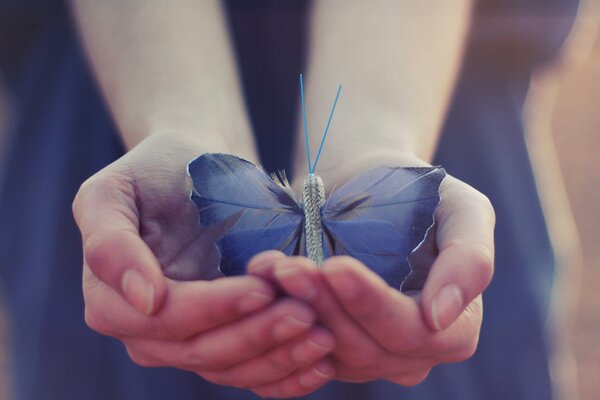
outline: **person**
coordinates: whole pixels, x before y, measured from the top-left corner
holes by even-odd
[[[472,21],[470,2],[316,2],[230,1],[223,8],[218,1],[132,2],[74,1],[72,13],[78,30],[69,23],[69,6],[57,1],[34,9],[20,3],[3,3],[0,61],[14,104],[2,192],[0,255],[11,325],[15,397],[19,399],[62,398],[92,399],[219,398],[289,397],[366,399],[403,397],[407,399],[552,398],[545,326],[552,281],[553,259],[528,160],[519,115],[531,70],[554,54],[568,31],[577,6],[572,1],[552,0],[552,5],[564,15],[559,24],[540,25],[539,33],[524,27],[517,13],[549,6],[545,1],[502,2],[490,0],[478,3]],[[325,121],[336,84],[343,81],[346,89],[318,169],[330,188],[374,164],[423,165],[432,159],[453,174],[443,182],[434,233],[418,263],[433,264],[423,290],[413,297],[390,289],[356,260],[335,257],[317,271],[307,260],[269,252],[252,259],[247,276],[218,279],[210,246],[212,237],[196,225],[197,212],[190,200],[185,164],[203,152],[229,152],[272,169],[292,166],[298,180],[306,166],[302,145],[293,146],[297,106],[296,77],[307,70],[307,102],[312,122]],[[462,364],[433,366],[468,359],[477,347],[482,317],[482,293],[491,279],[494,257],[498,274],[486,294],[487,310],[477,354]],[[498,26],[485,19],[492,13],[512,16]],[[95,79],[91,76],[76,38],[80,34]],[[73,212],[82,236],[83,254],[77,228],[70,220],[69,204],[74,197]],[[494,254],[494,213],[484,193],[493,201],[498,217]],[[82,255],[83,259],[83,304],[79,286]],[[311,128],[311,143],[319,142],[319,130]],[[135,364],[176,368],[143,368]],[[277,287],[288,295],[276,297]]]

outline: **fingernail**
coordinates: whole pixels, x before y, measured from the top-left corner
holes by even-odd
[[[270,250],[254,256],[248,263],[248,272],[257,275],[261,275],[271,269],[278,259],[285,258],[285,255],[278,251],[274,250]]]
[[[237,305],[239,312],[244,313],[248,313],[262,308],[273,301],[273,295],[257,291],[252,291],[243,296]]]
[[[300,384],[305,388],[312,388],[318,386],[332,377],[332,373],[330,365],[321,364],[323,365],[318,365],[313,368],[300,376],[299,379]]]
[[[292,268],[284,268],[280,269],[275,269],[274,274],[278,281],[288,280],[288,284],[284,288],[289,292],[288,294],[306,301],[313,300],[317,293],[316,289],[310,279],[306,276],[298,273],[299,270]]]
[[[293,360],[298,363],[308,363],[312,361],[317,354],[321,357],[329,352],[334,348],[335,342],[332,336],[324,333],[325,332],[311,332],[306,339],[296,345],[290,350],[290,354]]]
[[[434,298],[431,306],[432,318],[435,330],[440,330],[444,329],[450,325],[458,316],[462,310],[463,306],[463,296],[459,287],[454,284],[450,284],[443,287]]]
[[[248,271],[252,274],[258,275],[262,275],[271,268],[272,268],[272,264],[270,263],[265,263],[263,264],[259,264],[258,266],[254,267],[250,270]]]
[[[153,312],[154,304],[154,287],[145,277],[135,270],[127,270],[122,277],[121,286],[122,291],[127,301],[137,309],[146,314],[150,314]]]
[[[307,339],[308,343],[316,347],[328,350],[333,348],[335,344],[334,340],[331,334],[326,334],[325,332],[321,332],[317,331],[318,332],[313,332],[309,335]]]
[[[276,340],[285,340],[307,329],[312,323],[314,319],[313,315],[308,312],[304,313],[295,313],[295,315],[285,315],[276,323],[273,329],[273,335]]]

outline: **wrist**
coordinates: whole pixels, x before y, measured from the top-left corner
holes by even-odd
[[[218,131],[216,129],[200,128],[196,127],[193,129],[186,130],[178,129],[155,129],[151,131],[140,141],[127,149],[131,150],[139,145],[150,146],[159,151],[168,151],[172,153],[174,157],[185,159],[188,161],[204,153],[224,153],[237,155],[250,161],[256,162],[257,158],[257,153],[253,142],[249,133],[244,135],[235,135],[224,130]]]

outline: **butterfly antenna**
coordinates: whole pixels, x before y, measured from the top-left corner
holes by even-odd
[[[333,105],[325,130],[324,134],[322,138],[314,164],[311,171],[310,167],[310,160],[309,163],[309,172],[314,173],[315,170],[324,145],[329,128],[340,94],[342,87],[341,83],[338,88],[336,96]],[[308,147],[308,140],[307,145]]]
[[[307,131],[307,117],[306,112],[304,95],[303,76],[304,75],[300,74],[300,82],[301,98],[303,118],[303,123],[306,149],[307,159],[309,174],[313,174],[313,170],[311,170],[311,161],[309,143],[309,139]]]

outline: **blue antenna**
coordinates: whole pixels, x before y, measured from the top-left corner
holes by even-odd
[[[317,155],[315,160],[314,165],[311,165],[311,161],[309,144],[309,140],[307,130],[307,120],[304,95],[303,77],[300,73],[300,79],[301,97],[303,116],[305,141],[309,174],[313,175],[315,170],[323,148],[333,115],[339,98],[342,87],[341,83],[338,88],[335,100],[326,126],[325,131],[320,144]]]
[[[311,165],[310,151],[309,146],[309,140],[307,130],[307,119],[305,105],[304,92],[303,81],[303,77],[300,73],[300,80],[301,98],[303,117],[304,132],[307,158],[309,173],[312,174]]]
[[[338,88],[335,100],[326,126],[325,130],[314,164],[312,168],[312,174],[316,168],[317,163],[321,154],[324,144],[330,125],[333,116],[339,97],[342,87],[341,83]]]

